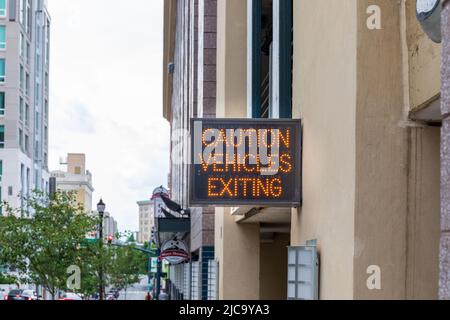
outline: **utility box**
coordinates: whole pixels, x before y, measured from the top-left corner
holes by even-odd
[[[306,246],[288,247],[288,300],[319,300],[319,258],[316,241],[309,241]]]

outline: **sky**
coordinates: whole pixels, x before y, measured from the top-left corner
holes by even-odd
[[[166,186],[169,169],[169,124],[162,116],[163,0],[75,0],[49,0],[49,10],[51,17],[50,102],[49,155],[50,170],[60,170],[59,159],[69,153],[85,153],[87,158],[87,169],[92,172],[95,191],[93,197],[94,209],[101,196],[106,204],[107,209],[118,222],[120,231],[138,231],[138,210],[137,201],[149,199],[154,188],[162,185]]]

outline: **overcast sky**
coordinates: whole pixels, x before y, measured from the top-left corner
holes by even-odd
[[[162,57],[163,35],[163,0],[49,0],[49,9],[52,19],[51,51],[50,152],[50,170],[59,170],[59,159],[69,153],[85,153],[87,157],[87,168],[92,172],[95,191],[93,201],[94,208],[100,196],[104,198],[108,210],[118,221],[120,230],[138,230],[138,209],[136,201],[148,199],[153,189],[162,184],[166,186],[169,167],[169,125],[162,117]]]

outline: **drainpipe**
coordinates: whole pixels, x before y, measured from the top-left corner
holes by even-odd
[[[442,53],[442,85],[441,96],[443,120],[441,138],[441,224],[440,257],[440,271],[439,298],[442,300],[450,300],[450,0],[443,0],[442,3],[443,8],[442,13],[442,36],[443,40]]]

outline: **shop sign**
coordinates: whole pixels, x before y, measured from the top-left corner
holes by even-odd
[[[180,240],[169,240],[164,243],[161,247],[161,254],[160,259],[165,260],[172,265],[176,265],[185,262],[189,260],[189,255],[187,246],[185,242]]]

